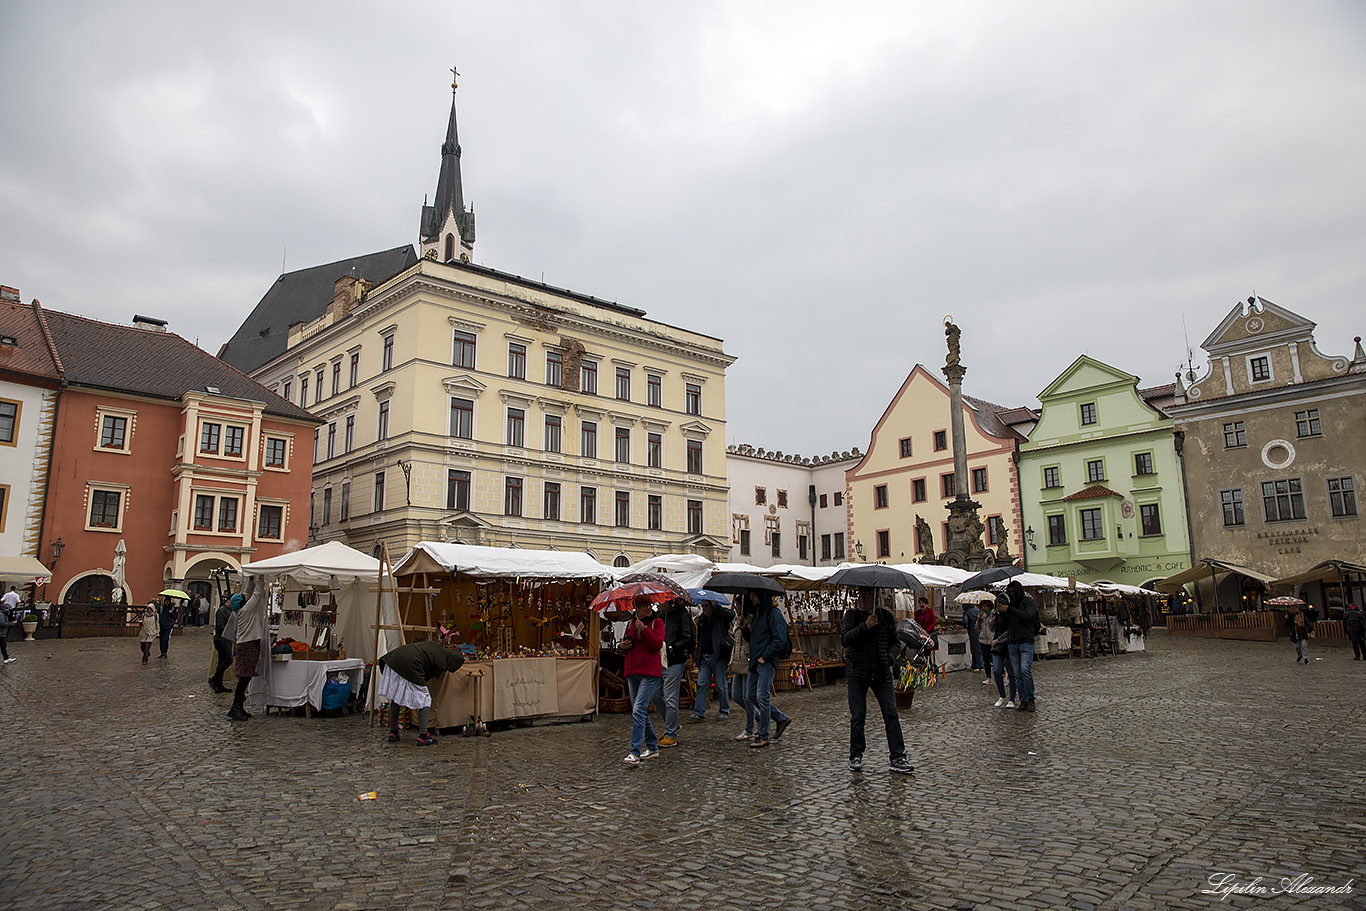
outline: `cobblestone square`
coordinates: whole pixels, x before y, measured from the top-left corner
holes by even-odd
[[[43,640],[10,644],[17,661],[0,669],[5,781],[0,909],[344,909],[775,908],[1086,909],[1364,907],[1366,663],[1351,661],[1350,649],[1313,647],[1311,666],[1296,665],[1290,644],[1151,637],[1147,654],[1037,662],[1038,711],[1034,715],[993,709],[994,692],[974,673],[955,673],[901,714],[916,774],[891,776],[874,708],[864,773],[847,772],[847,708],[842,685],[777,696],[795,721],[780,742],[756,751],[734,740],[743,718],[681,726],[680,746],[634,768],[621,762],[629,746],[629,716],[601,716],[596,722],[523,728],[472,740],[450,735],[423,749],[412,734],[393,746],[360,715],[310,718],[260,715],[236,725],[224,717],[230,698],[207,689],[210,638],[196,629],[173,637],[169,659],[142,666],[134,639]],[[1312,876],[1312,885],[1354,885],[1351,894],[1202,895],[1218,872],[1275,889],[1283,877]]]

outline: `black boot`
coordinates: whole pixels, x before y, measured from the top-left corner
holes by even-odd
[[[239,677],[234,693],[234,697],[232,706],[228,713],[228,719],[242,721],[249,720],[251,716],[245,710],[245,701],[246,691],[250,678]]]

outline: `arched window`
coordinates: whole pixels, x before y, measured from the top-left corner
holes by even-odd
[[[628,557],[624,554],[619,554],[613,561],[613,567],[618,568],[623,568],[631,565]]]
[[[448,262],[455,258],[455,246],[454,235],[447,233],[445,240],[445,253],[443,261]]]

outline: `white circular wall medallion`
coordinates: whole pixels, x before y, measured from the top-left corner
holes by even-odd
[[[1259,317],[1252,317],[1247,320],[1245,326],[1247,331],[1252,334],[1259,333],[1264,327],[1263,320]]]
[[[1268,468],[1279,470],[1290,466],[1295,459],[1296,455],[1294,447],[1289,441],[1276,439],[1267,442],[1261,450],[1261,459]]]

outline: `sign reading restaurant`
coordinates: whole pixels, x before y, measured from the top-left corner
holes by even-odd
[[[1300,545],[1308,543],[1311,537],[1320,535],[1319,528],[1315,526],[1295,529],[1285,529],[1267,532],[1268,531],[1257,532],[1257,539],[1265,541],[1268,546],[1278,548],[1277,554],[1296,554],[1301,553]]]

